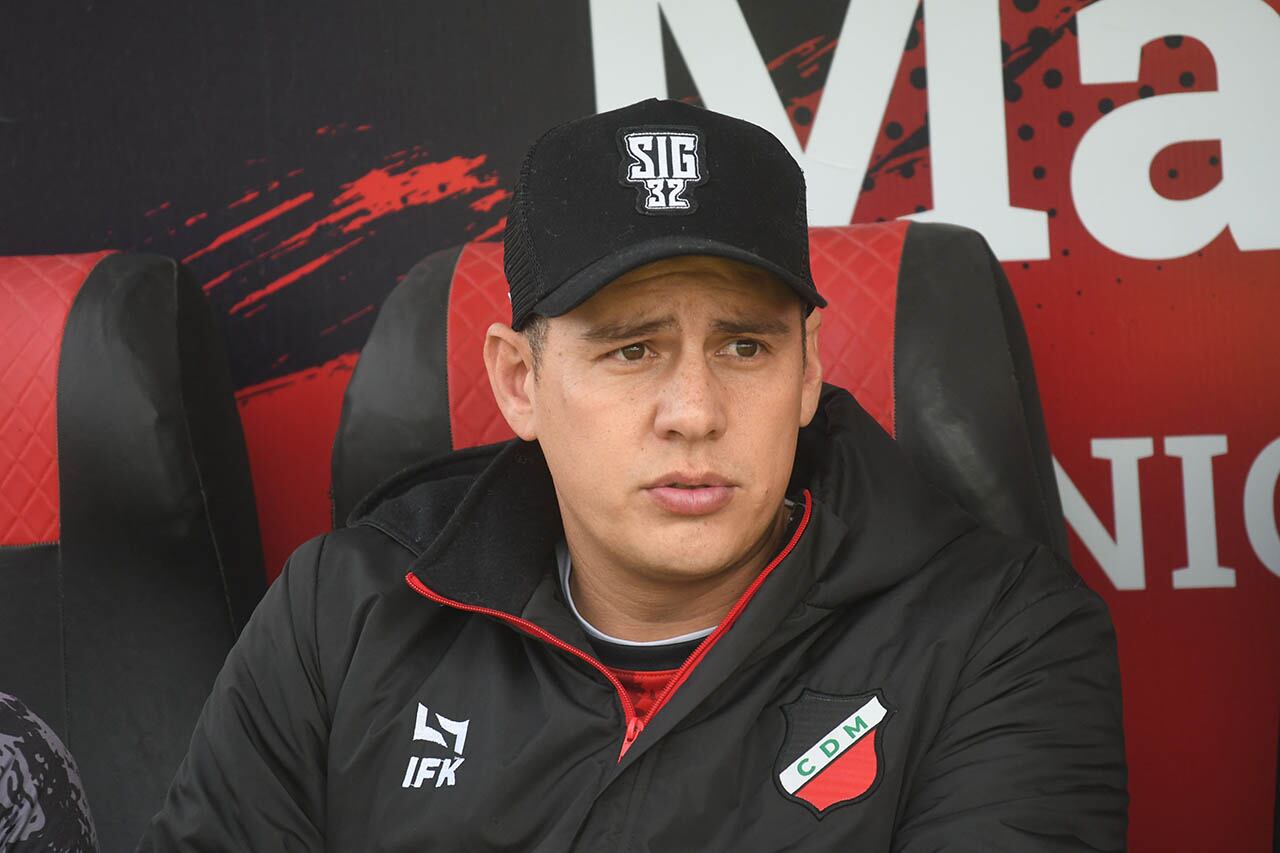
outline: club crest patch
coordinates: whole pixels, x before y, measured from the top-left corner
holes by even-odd
[[[878,690],[851,696],[829,695],[805,689],[797,700],[781,707],[787,723],[786,734],[775,765],[776,782],[782,795],[807,807],[820,819],[831,809],[860,801],[873,793],[883,774],[882,733],[894,712]]]
[[[621,183],[636,190],[636,210],[649,215],[676,215],[693,213],[699,207],[694,190],[708,179],[705,144],[701,131],[694,127],[662,126],[625,127],[619,131],[617,137],[621,159],[619,177]]]

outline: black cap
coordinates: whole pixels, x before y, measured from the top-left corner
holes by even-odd
[[[633,268],[664,258],[692,254],[713,255],[742,261],[767,270],[791,286],[811,306],[826,307],[810,274],[804,177],[797,163],[775,137],[755,124],[677,101],[650,99],[623,108],[571,121],[550,129],[529,148],[510,204],[504,242],[504,267],[510,290],[513,329],[521,329],[532,315],[557,316],[575,308],[607,284]]]

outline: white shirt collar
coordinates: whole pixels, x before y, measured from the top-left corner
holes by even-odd
[[[657,647],[678,644],[707,637],[715,630],[715,626],[669,638],[649,641],[633,641],[615,637],[598,630],[581,615],[573,601],[571,592],[570,579],[572,571],[571,557],[565,540],[561,538],[556,547],[556,552],[560,578],[566,601],[571,611],[586,633],[592,638],[613,644],[634,647]]]

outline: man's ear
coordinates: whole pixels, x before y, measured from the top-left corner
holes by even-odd
[[[806,325],[806,353],[801,408],[801,426],[807,426],[815,415],[822,389],[823,369],[819,349],[819,335],[821,324],[821,311],[815,308],[804,321]]]
[[[534,400],[536,392],[536,380],[533,367],[533,355],[526,336],[501,323],[494,323],[487,329],[483,355],[490,384],[498,406],[506,421],[516,435],[529,442],[536,439]]]

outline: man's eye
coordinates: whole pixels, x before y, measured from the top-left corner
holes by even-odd
[[[743,358],[753,358],[758,355],[761,349],[761,345],[758,341],[748,340],[739,340],[731,343],[729,349],[735,356]]]
[[[644,358],[646,352],[646,348],[644,344],[637,343],[625,346],[614,351],[614,355],[619,359],[626,361],[638,361]]]

